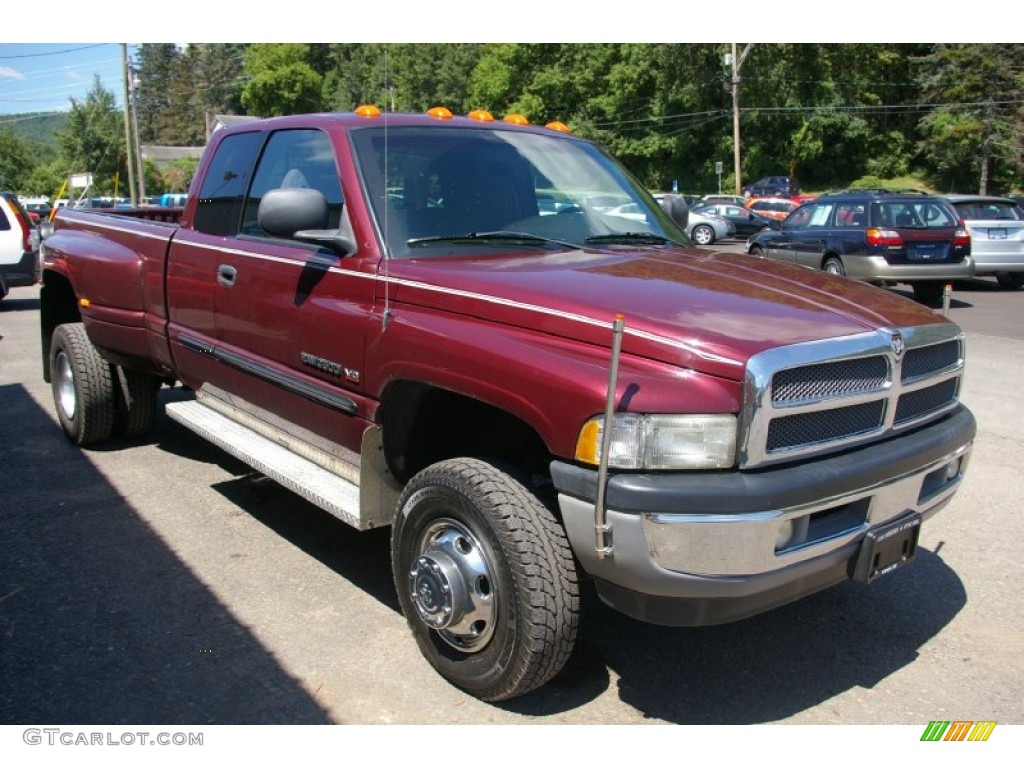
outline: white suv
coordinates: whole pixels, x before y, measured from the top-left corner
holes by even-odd
[[[33,228],[28,214],[18,200],[15,194],[8,192],[0,192],[0,299],[5,297],[10,287],[34,285],[37,281],[39,269],[38,258],[39,237],[37,230]]]

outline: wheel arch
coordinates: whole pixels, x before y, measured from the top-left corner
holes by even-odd
[[[43,280],[40,292],[40,313],[41,349],[44,381],[50,383],[52,379],[49,362],[53,333],[59,325],[81,321],[77,295],[70,281],[65,275],[47,269],[43,274]]]
[[[419,381],[401,380],[389,383],[383,394],[376,418],[382,429],[385,456],[389,469],[402,485],[424,468],[443,460],[460,456],[486,458],[507,465],[526,477],[548,476],[552,453],[536,429],[520,417],[504,409],[460,393]]]

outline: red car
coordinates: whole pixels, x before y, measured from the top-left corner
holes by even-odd
[[[765,217],[781,221],[800,205],[793,199],[773,197],[766,197],[764,198],[752,198],[746,202],[746,207]]]

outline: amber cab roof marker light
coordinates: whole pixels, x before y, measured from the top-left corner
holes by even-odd
[[[546,124],[545,127],[551,130],[568,133],[572,132],[571,131],[568,125],[560,121],[553,121]]]
[[[445,120],[452,119],[453,114],[449,109],[439,106],[426,110],[426,114],[437,119]]]
[[[376,105],[368,104],[362,104],[354,110],[355,114],[367,118],[377,117],[381,115],[381,110]]]
[[[530,124],[528,120],[524,115],[517,113],[513,113],[504,117],[504,122],[505,122],[517,125],[528,125]]]
[[[467,116],[471,119],[483,122],[494,122],[494,117],[488,110],[477,109],[469,112]]]

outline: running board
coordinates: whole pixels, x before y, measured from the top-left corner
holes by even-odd
[[[373,527],[372,523],[364,525],[360,515],[360,487],[348,481],[203,404],[195,400],[168,403],[165,408],[168,416],[238,459],[346,523],[358,529]]]

